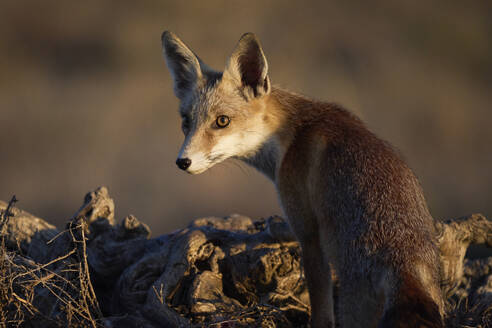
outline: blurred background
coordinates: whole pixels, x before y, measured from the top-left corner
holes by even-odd
[[[179,171],[174,163],[182,138],[177,110],[178,102],[172,92],[172,82],[161,53],[160,36],[164,29],[172,30],[213,68],[222,69],[237,40],[245,32],[255,32],[262,42],[269,64],[272,82],[312,97],[342,104],[360,115],[372,130],[399,148],[422,182],[432,214],[437,218],[450,218],[476,212],[492,217],[492,2],[488,1],[350,1],[288,2],[279,0],[259,1],[100,1],[3,1],[0,5],[0,199],[7,200],[15,193],[20,200],[18,206],[61,227],[82,203],[84,193],[106,184],[115,200],[118,220],[131,213],[149,224],[155,236],[182,227],[195,217],[238,213],[258,218],[281,213],[272,183],[252,169],[227,162],[195,177]]]

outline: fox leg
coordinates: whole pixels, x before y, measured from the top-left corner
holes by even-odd
[[[309,292],[311,307],[311,320],[312,328],[335,328],[335,323],[333,289],[332,275],[329,256],[330,250],[330,240],[323,240],[323,245],[321,242],[322,231],[320,229],[317,218],[308,205],[309,201],[302,202],[303,198],[303,193],[290,193],[286,195],[281,195],[282,203],[287,205],[296,204],[295,206],[285,206],[284,209],[287,215],[288,221],[290,226],[300,243],[302,250],[302,258],[306,280]],[[323,235],[330,236],[329,234],[324,233]],[[289,189],[284,186],[283,190]],[[296,190],[294,186],[292,190]]]
[[[313,328],[335,327],[334,311],[333,288],[331,269],[330,265],[324,260],[320,251],[319,238],[313,236],[310,240],[305,240],[301,242],[305,272],[307,282],[310,296],[311,308],[311,320]]]

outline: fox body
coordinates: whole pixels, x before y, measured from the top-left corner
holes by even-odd
[[[223,72],[212,70],[171,32],[164,32],[162,39],[165,58],[174,80],[174,92],[180,100],[180,111],[185,139],[178,156],[177,165],[186,172],[197,174],[228,158],[240,159],[255,167],[273,181],[289,223],[301,244],[306,277],[310,294],[313,327],[334,327],[334,318],[331,273],[333,267],[340,281],[338,321],[341,327],[442,327],[443,303],[439,285],[439,261],[432,221],[420,185],[412,172],[389,145],[370,132],[359,119],[346,110],[334,104],[314,101],[272,86],[268,74],[268,65],[258,39],[251,33],[243,35],[229,59]]]

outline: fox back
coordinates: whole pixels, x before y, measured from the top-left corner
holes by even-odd
[[[359,119],[341,107],[334,104],[314,101],[271,85],[265,56],[257,38],[251,33],[245,34],[239,41],[222,72],[211,69],[171,32],[164,32],[162,39],[165,58],[173,78],[175,95],[180,99],[180,111],[185,138],[176,162],[180,168],[191,174],[197,174],[228,158],[238,158],[253,166],[272,180],[277,189],[283,210],[302,247],[304,264],[311,302],[313,327],[333,327],[335,322],[331,276],[332,267],[340,280],[339,315],[340,327],[370,327],[378,324],[382,327],[442,327],[443,306],[439,286],[439,261],[433,225],[420,185],[412,172],[389,144],[376,137]]]

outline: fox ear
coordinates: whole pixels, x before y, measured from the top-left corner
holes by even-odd
[[[243,93],[247,98],[260,97],[269,93],[271,88],[268,73],[268,65],[264,54],[258,39],[253,33],[245,33],[240,39],[228,61],[226,68],[224,71],[224,77],[231,79],[243,89]]]
[[[164,56],[168,67],[174,81],[174,91],[176,96],[180,99],[185,98],[187,93],[193,90],[197,86],[198,81],[202,79],[202,72],[199,60],[195,54],[173,33],[169,31],[165,31],[162,35],[162,43]]]

